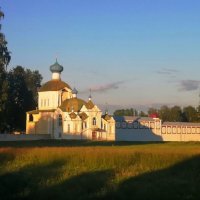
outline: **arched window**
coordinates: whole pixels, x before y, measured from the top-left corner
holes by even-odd
[[[32,122],[33,120],[33,115],[31,113],[29,116],[29,121]]]
[[[58,119],[58,125],[61,126],[62,126],[62,116],[63,115],[59,114]]]
[[[96,125],[96,118],[94,117],[92,121],[92,124],[95,125]]]

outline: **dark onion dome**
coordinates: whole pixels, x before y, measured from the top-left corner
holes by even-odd
[[[87,119],[88,117],[88,115],[84,112],[83,112],[79,114],[79,117],[83,120]]]
[[[86,108],[88,109],[92,109],[95,105],[94,104],[90,99],[86,104]]]
[[[73,112],[71,111],[75,112],[79,112],[83,105],[86,105],[86,102],[84,100],[77,98],[70,98],[72,99],[67,99],[64,101],[62,103],[60,107],[61,110],[65,112]]]
[[[75,87],[72,91],[72,94],[76,94],[77,96],[78,92],[76,88]]]
[[[71,119],[74,119],[78,116],[73,112],[69,114],[69,115]]]
[[[71,90],[71,87],[66,83],[60,80],[54,79],[56,80],[52,79],[54,80],[51,80],[42,85],[38,91],[40,92],[49,91],[57,91],[61,90],[65,88],[67,88]]]
[[[63,70],[63,66],[58,63],[56,58],[56,62],[52,65],[50,66],[50,70],[52,73],[56,72],[57,73],[61,73]]]
[[[103,115],[102,114],[102,118],[107,121],[109,121],[111,118],[111,116],[107,114]]]

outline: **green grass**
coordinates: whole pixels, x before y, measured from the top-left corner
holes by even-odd
[[[50,140],[44,141],[39,141],[0,142],[0,199],[38,199],[105,199],[151,199],[155,200],[166,199],[200,199],[200,143],[196,142],[178,143],[179,142],[161,143],[105,142],[79,141],[56,141]]]

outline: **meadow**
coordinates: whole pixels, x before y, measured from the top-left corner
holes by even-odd
[[[178,143],[179,142],[151,143],[115,142],[74,141],[60,141],[49,140],[45,141],[0,142],[0,200],[9,199],[57,199],[139,199],[152,200],[169,199],[200,199],[200,143],[196,142]]]

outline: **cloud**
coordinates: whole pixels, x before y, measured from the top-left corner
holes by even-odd
[[[120,87],[118,86],[124,83],[124,81],[118,81],[116,82],[110,83],[102,85],[99,85],[91,87],[92,92],[105,92],[112,89],[117,89]]]
[[[181,80],[180,82],[180,86],[179,91],[190,91],[197,90],[198,89],[200,85],[200,81],[198,80]]]
[[[110,83],[99,85],[93,86],[90,88],[93,93],[95,92],[96,93],[100,93],[108,91],[114,89],[118,89],[120,85],[124,83],[126,81],[117,81],[115,82]],[[85,90],[80,92],[81,93],[88,93],[89,89]]]
[[[173,75],[179,72],[178,70],[174,69],[166,68],[164,68],[155,72],[162,75]]]

